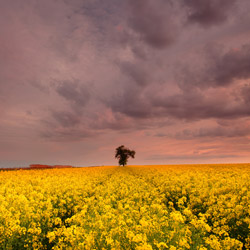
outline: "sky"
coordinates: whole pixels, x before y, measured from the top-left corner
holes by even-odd
[[[136,151],[135,159],[129,160],[129,164],[173,164],[250,162],[250,0],[244,0],[42,0],[10,0],[0,2],[0,167],[9,167],[26,166],[30,164],[64,164],[77,166],[116,165],[118,161],[114,158],[116,146],[124,145]]]

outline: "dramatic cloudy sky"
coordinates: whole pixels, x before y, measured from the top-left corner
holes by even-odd
[[[69,164],[81,166],[115,164],[114,149],[122,144],[137,151],[136,159],[130,161],[131,164],[152,164],[230,162],[250,162],[250,0],[244,0],[42,0],[7,0],[0,3],[0,167],[23,166],[33,163],[56,164]]]

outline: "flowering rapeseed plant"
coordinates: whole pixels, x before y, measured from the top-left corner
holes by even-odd
[[[0,172],[0,249],[114,249],[197,249],[201,250],[210,249],[250,249],[250,171],[248,163],[237,165],[216,165],[162,166],[129,166],[125,168],[114,167],[29,170],[5,171]]]

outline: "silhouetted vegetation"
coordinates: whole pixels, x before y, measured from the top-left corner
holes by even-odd
[[[119,165],[125,166],[126,165],[127,165],[128,158],[130,157],[134,158],[135,156],[135,152],[134,150],[130,150],[123,145],[120,146],[116,148],[116,153],[115,158],[119,159]]]

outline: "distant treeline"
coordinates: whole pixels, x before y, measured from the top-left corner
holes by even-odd
[[[21,167],[5,168],[0,168],[0,170],[22,170],[20,169],[24,170],[37,169],[46,169],[61,168],[73,168],[73,166],[67,165],[50,165],[36,164],[33,164],[29,165],[29,167]]]

